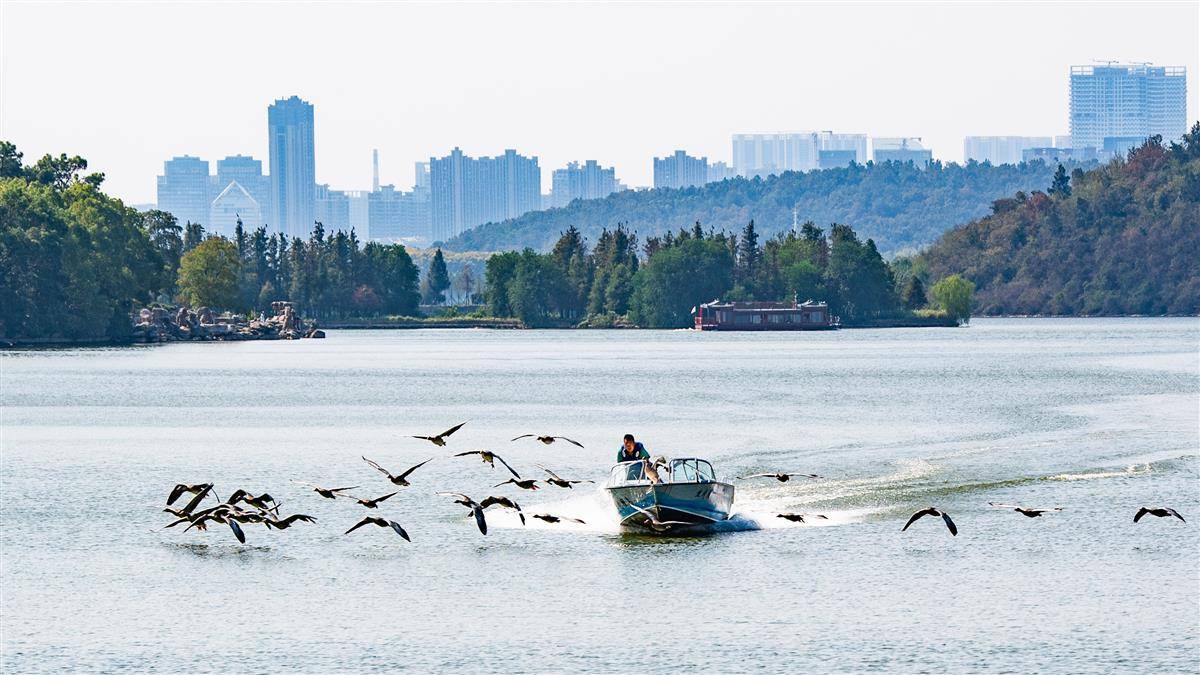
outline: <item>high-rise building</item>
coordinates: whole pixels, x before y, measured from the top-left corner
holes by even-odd
[[[235,155],[216,161],[216,178],[211,187],[211,194],[218,195],[232,182],[237,182],[258,204],[260,216],[255,220],[249,220],[246,214],[242,214],[243,226],[250,230],[267,224],[272,212],[270,198],[270,177],[263,174],[261,161],[249,156]]]
[[[339,230],[350,231],[350,201],[346,191],[331,190],[327,184],[315,185],[314,198],[314,220],[321,222],[326,232],[333,232]]]
[[[173,214],[181,226],[188,222],[205,224],[209,222],[211,197],[209,181],[209,163],[196,157],[184,155],[175,157],[165,162],[163,175],[157,177],[157,198],[158,208]]]
[[[414,162],[415,176],[414,189],[423,189],[427,191],[430,189],[430,162]]]
[[[594,160],[586,160],[582,166],[577,162],[570,162],[565,168],[554,170],[552,174],[552,193],[551,205],[555,207],[565,206],[575,199],[593,199],[602,198],[617,191],[617,182],[615,176],[615,168],[603,168]]]
[[[434,241],[444,241],[480,224],[510,219],[540,208],[540,170],[537,157],[525,157],[512,150],[506,150],[502,156],[474,158],[465,155],[456,146],[447,157],[429,159],[431,236]]]
[[[1180,138],[1187,130],[1186,67],[1155,67],[1148,64],[1118,64],[1110,61],[1107,65],[1072,66],[1070,70],[1070,128],[1073,147],[1077,149],[1089,147],[1103,149],[1107,146],[1114,148],[1127,147],[1131,141],[1136,144],[1153,135],[1161,135],[1166,142]]]
[[[369,217],[369,193],[365,191],[345,191],[348,204],[348,211],[349,227],[356,232],[361,240],[367,241],[371,240]]]
[[[230,181],[211,203],[209,217],[206,224],[206,233],[223,236],[231,239],[235,236],[237,220],[242,220],[244,230],[248,232],[256,228],[262,220],[260,205],[246,189],[236,181]]]
[[[932,159],[932,151],[924,148],[920,138],[908,137],[901,138],[872,138],[872,150],[873,160],[876,164],[890,161],[899,163],[912,162],[919,168],[925,167]]]
[[[868,138],[866,134],[844,133],[834,133],[830,131],[823,131],[818,134],[817,139],[819,149],[818,162],[819,168],[831,168],[849,165],[851,158],[849,153],[853,153],[852,162],[859,164],[865,164],[868,160]],[[825,164],[821,163],[820,156],[826,157]]]
[[[840,168],[847,167],[857,162],[857,152],[852,149],[823,149],[819,151],[818,168],[823,169]]]
[[[271,197],[274,213],[272,225],[280,231],[290,236],[306,238],[313,225],[315,201],[315,184],[314,119],[313,106],[297,97],[276,100],[268,109]]]
[[[410,192],[399,191],[392,185],[385,185],[368,195],[368,213],[370,236],[372,240],[392,243],[396,242],[418,240],[424,242],[430,241],[430,206],[428,190],[417,188]]]
[[[708,165],[706,157],[697,158],[687,155],[684,150],[677,150],[671,155],[661,158],[653,158],[654,188],[680,188],[705,185],[708,181]]]
[[[1019,164],[1022,160],[1023,151],[1030,148],[1052,147],[1053,138],[1049,136],[1036,137],[1020,136],[966,136],[964,140],[964,161],[989,162],[994,165],[1011,164]]]
[[[830,131],[815,132],[774,133],[768,134],[733,134],[733,164],[737,174],[748,177],[776,175],[788,171],[808,171],[820,168],[830,168],[849,165],[853,161],[864,165],[867,160],[867,136],[863,134],[834,133]]]
[[[733,164],[738,175],[748,177],[776,175],[788,171],[805,171],[817,168],[819,160],[818,152],[820,147],[817,134],[810,132],[794,133],[752,134],[734,134],[732,138],[732,150]]]
[[[737,173],[735,169],[724,162],[709,162],[707,169],[707,176],[706,183],[718,182],[737,177]]]

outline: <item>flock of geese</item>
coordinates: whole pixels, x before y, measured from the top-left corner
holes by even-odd
[[[956,525],[947,513],[933,506],[929,506],[914,513],[900,531],[905,531],[915,522],[925,516],[933,516],[941,518],[952,536],[956,536],[958,532]],[[1017,505],[988,502],[991,507],[1009,509],[1028,518],[1037,518],[1047,513],[1063,511],[1063,507],[1046,507],[1040,508],[1024,507]],[[1181,521],[1186,522],[1182,515],[1172,508],[1162,507],[1148,508],[1143,506],[1134,515],[1133,522],[1138,523],[1146,514],[1158,517],[1175,517]]]
[[[217,496],[212,483],[180,484],[172,487],[163,510],[176,518],[162,529],[187,523],[185,530],[206,530],[210,523],[227,525],[241,544],[246,542],[243,524],[262,524],[268,529],[284,530],[298,522],[315,523],[316,517],[299,513],[280,517],[281,503],[268,493],[256,495],[241,489],[235,490],[224,502]],[[497,460],[513,477],[493,486],[497,488],[510,484],[522,490],[537,491],[540,483],[570,490],[575,485],[595,481],[566,479],[540,464],[536,465],[548,478],[524,478],[506,461],[493,451],[473,450],[452,454],[451,458],[477,456],[494,470]],[[457,492],[436,492],[440,496],[453,497],[453,502],[467,508],[481,534],[487,535],[486,510],[493,506],[516,511],[522,525],[526,524],[526,513],[516,501],[506,496],[489,495],[478,501],[465,494]],[[397,490],[375,497],[359,497],[348,492],[361,486],[324,487],[310,483],[293,481],[310,489],[324,499],[349,499],[366,509],[378,509],[380,504],[398,494]],[[409,476],[436,458],[430,458],[395,474],[378,463],[364,456],[363,461],[381,474],[395,487],[411,487]],[[405,540],[411,542],[409,533],[395,520],[376,516],[365,516],[346,530],[345,535],[370,525],[390,530]],[[952,536],[957,536],[958,529],[948,513],[932,505],[912,514],[900,531],[906,531],[917,521],[926,516],[940,517]],[[988,502],[991,507],[1009,509],[1028,518],[1037,518],[1049,513],[1063,511],[1062,507],[1034,507]],[[785,483],[795,478],[821,479],[821,475],[804,473],[770,472],[739,476],[738,480],[766,478]],[[1182,515],[1171,507],[1142,507],[1133,515],[1135,524],[1147,515],[1163,518],[1173,517],[1186,522]],[[662,521],[649,511],[633,506],[648,517],[646,524],[652,531],[663,532],[673,527],[693,524],[677,521]],[[582,443],[563,436],[524,434],[510,440],[533,438],[548,446],[560,439],[583,449]],[[445,448],[447,438],[464,426],[465,421],[435,436],[410,436]],[[529,513],[530,517],[552,524],[567,522],[587,524],[581,519],[544,513]],[[805,523],[807,518],[828,520],[823,514],[780,513],[775,516],[792,522]],[[209,496],[218,501],[215,506],[199,508]],[[181,507],[174,506],[185,493],[193,496]]]
[[[227,525],[241,544],[247,542],[243,524],[262,524],[268,529],[286,529],[297,522],[315,523],[316,517],[299,513],[280,517],[282,503],[267,493],[255,495],[239,488],[223,501],[215,494],[213,483],[181,484],[172,487],[163,510],[176,518],[162,529],[172,528],[186,523],[184,530],[206,530],[211,523]],[[548,476],[544,478],[524,478],[505,460],[493,451],[475,450],[452,454],[451,458],[475,456],[494,469],[497,460],[513,477],[492,487],[496,488],[511,484],[520,489],[533,491],[540,489],[539,483],[572,490],[574,485],[595,481],[568,479],[541,465],[535,465]],[[491,507],[515,510],[523,526],[526,522],[526,513],[514,499],[506,496],[490,495],[478,501],[465,494],[454,492],[437,492],[436,495],[454,497],[453,502],[468,508],[481,534],[487,535],[488,528],[485,511]],[[322,498],[333,500],[348,499],[367,509],[378,509],[381,504],[401,491],[397,490],[374,497],[364,497],[349,493],[362,486],[326,487],[306,482],[292,481],[310,489]],[[411,487],[410,475],[436,458],[427,459],[397,474],[364,456],[363,461],[384,476],[391,485],[400,488]],[[398,521],[378,516],[365,516],[346,530],[345,536],[367,525],[389,530],[410,543],[412,538]],[[429,442],[438,447],[446,447],[448,438],[466,424],[461,423],[437,435],[411,437]],[[528,513],[529,517],[551,524],[569,522],[587,524],[581,519],[544,513]],[[524,434],[513,439],[533,438],[547,446],[561,439],[583,449],[583,444],[563,436]],[[181,507],[174,506],[185,493],[193,496]],[[217,501],[216,505],[200,508],[209,497]]]
[[[929,506],[912,514],[900,531],[906,531],[916,521],[926,516],[940,517],[952,536],[957,536],[958,529],[949,514],[933,506]],[[1037,518],[1047,513],[1063,511],[1063,507],[1025,507],[1017,505],[988,502],[991,507],[1009,509],[1028,518]],[[1143,506],[1135,514],[1133,522],[1137,523],[1146,515],[1160,517],[1174,517],[1186,523],[1182,515],[1172,508],[1162,507],[1148,508]],[[787,482],[794,477],[817,479],[822,477],[816,474],[776,472],[778,473],[759,473],[737,478],[740,480],[758,478],[770,478],[782,482]],[[806,514],[782,513],[776,516],[794,522],[805,523]],[[817,514],[809,517],[827,519],[825,515]]]

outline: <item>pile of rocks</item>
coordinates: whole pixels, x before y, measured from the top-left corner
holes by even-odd
[[[296,314],[294,306],[288,302],[276,302],[272,304],[272,316],[267,317],[261,313],[256,319],[228,313],[217,315],[209,308],[203,307],[193,310],[182,306],[173,312],[163,308],[142,308],[134,318],[132,337],[134,342],[145,343],[192,340],[239,340],[324,338],[325,334],[313,324],[307,324]]]

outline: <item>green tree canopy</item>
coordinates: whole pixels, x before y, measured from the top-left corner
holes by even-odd
[[[193,307],[204,306],[223,309],[244,310],[239,284],[242,265],[235,243],[220,237],[209,237],[182,256],[179,270],[178,285],[181,296]]]
[[[444,256],[439,247],[430,263],[422,285],[422,300],[427,304],[441,304],[445,302],[445,291],[450,288],[450,281]]]
[[[697,305],[720,297],[733,287],[734,260],[729,248],[716,239],[690,239],[659,251],[636,273],[630,316],[637,325],[656,328],[674,328],[691,326],[691,309]]]
[[[975,286],[972,282],[958,275],[952,275],[937,281],[930,290],[935,303],[952,318],[962,323],[967,323],[970,319]]]

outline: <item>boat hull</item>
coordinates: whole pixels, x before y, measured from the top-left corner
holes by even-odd
[[[651,527],[649,512],[660,522],[678,522],[695,525],[717,522],[728,519],[734,499],[734,487],[726,483],[708,481],[704,482],[646,484],[617,486],[607,488],[623,526]]]

